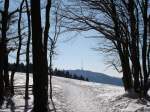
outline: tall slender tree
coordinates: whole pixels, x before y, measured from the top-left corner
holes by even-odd
[[[11,94],[14,95],[14,76],[20,61],[20,55],[22,44],[22,36],[21,32],[22,34],[21,30],[22,32],[21,27],[22,13],[23,6],[24,2],[24,0],[22,0],[21,4],[20,5],[19,13],[18,26],[18,31],[19,43],[16,56],[17,56],[16,59],[16,61],[14,69],[12,70],[10,82],[11,84]]]
[[[52,82],[53,68],[53,60],[54,56],[56,53],[55,48],[56,50],[56,46],[60,32],[61,28],[61,19],[62,19],[60,15],[58,14],[61,9],[60,8],[60,1],[57,1],[55,5],[56,5],[54,12],[55,13],[54,22],[52,23],[56,24],[54,26],[54,35],[53,36],[49,36],[49,45],[50,43],[49,47],[50,45],[49,50],[49,70],[50,76],[49,80],[50,84],[50,97],[52,100]]]
[[[30,56],[30,47],[31,33],[31,26],[30,13],[28,2],[29,1],[25,0],[26,7],[27,13],[26,11],[28,23],[28,37],[27,41],[26,54],[26,82],[25,95],[25,99],[28,99],[29,97],[28,91],[29,83],[29,70],[30,58],[29,54]]]
[[[46,10],[45,13],[46,11],[45,20],[45,25],[44,38],[44,49],[47,57],[47,47],[49,34],[50,22],[50,14],[51,4],[51,0],[47,0]],[[50,90],[50,97],[52,100],[52,94],[51,89]],[[51,81],[50,82],[50,88],[51,88],[52,88],[52,84]],[[51,71],[50,73],[50,80],[51,80]],[[48,67],[48,62],[47,65]]]

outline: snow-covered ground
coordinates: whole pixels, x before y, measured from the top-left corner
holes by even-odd
[[[55,112],[150,112],[150,103],[145,101],[141,101],[138,99],[131,99],[125,96],[123,88],[119,86],[114,86],[106,84],[95,83],[82,81],[57,77],[53,77],[53,100],[55,105],[56,111],[52,111]],[[26,104],[28,103],[24,101],[24,88],[17,87],[15,90],[16,94],[12,100],[8,99],[5,103],[0,110],[0,112],[30,112],[32,108],[33,105],[32,100],[33,102],[31,87],[30,90],[30,97],[28,104],[28,108],[25,108],[25,102]],[[15,84],[19,86],[25,84],[25,79],[24,74],[23,74],[18,73],[15,77]],[[50,101],[50,109],[54,110],[53,109],[52,103]],[[32,77],[30,77],[30,84],[32,84]]]

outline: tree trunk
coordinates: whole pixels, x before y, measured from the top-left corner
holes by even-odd
[[[4,65],[4,78],[5,86],[6,94],[8,92],[9,88],[9,78],[8,65],[8,53],[5,54]]]
[[[4,57],[5,53],[4,52],[4,43],[2,42],[0,42],[0,107],[3,103],[4,97],[4,88],[5,90],[4,85],[4,75],[3,71],[4,61]]]
[[[40,0],[31,0],[31,11],[32,29],[32,43],[33,61],[33,88],[34,102],[34,106],[33,111],[36,112],[48,112],[48,71],[47,60],[47,56],[44,47],[44,45],[42,45],[42,39],[43,41],[42,35],[41,18]]]
[[[4,87],[3,74],[3,63],[1,59],[0,60],[0,107],[3,103],[4,97]],[[0,57],[2,57],[1,55]]]
[[[27,12],[28,24],[28,38],[27,42],[26,55],[26,82],[25,95],[25,99],[28,99],[29,97],[28,89],[29,83],[29,71],[30,67],[29,69],[30,57],[29,58],[30,50],[30,44],[31,34],[31,30],[30,17],[30,13],[29,9],[28,2],[29,1],[25,0]]]
[[[49,71],[50,75],[49,73],[50,77],[49,81],[50,83],[50,99],[52,99],[52,94],[53,96],[52,91],[52,73],[53,75],[52,70],[52,58],[53,54],[51,50],[50,53],[50,60]],[[54,49],[49,49],[52,50]],[[51,46],[51,48],[52,48],[52,47]]]
[[[46,54],[45,54],[47,57],[47,45],[49,33],[50,23],[50,14],[51,4],[51,0],[47,0],[46,12],[46,16],[44,17],[46,17],[45,24],[44,39],[44,49]]]
[[[146,96],[147,95],[148,87],[148,78],[149,76],[147,68],[147,57],[148,59],[147,54],[147,32],[148,34],[147,27],[147,22],[148,24],[147,20],[148,22],[147,17],[148,4],[148,0],[144,0],[143,9],[144,10],[143,13],[144,29],[143,40],[142,55],[142,63],[143,67],[144,81],[144,95]]]
[[[150,75],[150,44],[149,42],[148,48],[147,57],[148,69],[148,75]],[[148,40],[150,43],[150,14],[148,18],[148,24],[149,22],[148,27],[149,30],[148,31],[149,36],[149,40]]]
[[[8,65],[4,62],[8,62],[6,60],[7,56],[6,58],[7,54],[7,36],[6,36],[8,25],[7,27],[8,23],[8,14],[9,4],[9,0],[5,0],[4,5],[4,11],[2,13],[2,30],[1,28],[2,39],[0,41],[0,45],[1,43],[0,48],[0,56],[1,54],[0,59],[0,100],[3,100],[4,90],[5,92],[5,88],[4,84],[5,86],[4,73],[4,66],[7,67],[4,65]],[[5,68],[5,72],[6,74],[6,70]]]
[[[118,39],[116,43],[114,42],[113,42],[115,45],[118,51],[120,59],[123,72],[123,78],[122,78],[125,90],[127,91],[131,89],[132,87],[132,79],[130,69],[129,61],[128,52],[128,48],[124,47],[123,46],[123,45],[120,40],[121,40],[122,36],[121,38],[121,33],[122,33],[120,29],[119,22],[118,20],[119,16],[117,12],[117,10],[115,6],[114,0],[111,0],[111,7],[113,11],[112,15],[111,15],[114,25],[114,27],[115,35]]]
[[[129,57],[128,56],[124,56],[122,60],[122,65],[123,69],[122,67],[123,71],[123,79],[125,86],[125,90],[127,91],[131,91],[129,90],[133,89],[133,82],[131,72],[129,61]],[[127,50],[127,52],[128,52],[128,51]],[[125,53],[125,55],[126,55],[126,54]]]
[[[134,0],[130,0],[129,3],[129,10],[128,8],[130,21],[131,35],[131,41],[130,45],[131,44],[130,46],[131,58],[133,70],[132,69],[134,80],[134,86],[135,92],[140,92],[140,88],[141,88],[139,77],[140,79],[140,70],[139,66],[140,68],[138,56],[139,55],[138,52],[138,48],[137,41],[138,37],[137,33],[136,18],[134,13],[135,9],[135,4]]]
[[[44,36],[44,49],[46,54],[45,54],[47,57],[47,45],[49,33],[50,23],[50,14],[51,4],[51,0],[47,0],[46,13],[45,27]],[[53,53],[50,53],[50,80],[49,78],[50,82],[49,80],[50,84],[50,99],[52,99],[52,55],[51,54]]]
[[[123,82],[125,91],[130,91],[133,87],[133,83],[131,71],[130,67],[129,58],[129,53],[127,45],[126,47],[124,46],[122,50],[121,43],[119,42],[118,41],[116,49],[117,48],[118,49],[118,53],[120,58],[122,68],[123,76],[122,80]]]
[[[11,91],[10,89],[12,97],[14,94],[14,76],[18,66],[20,59],[20,54],[22,45],[22,41],[21,30],[21,23],[22,15],[22,11],[24,0],[22,0],[20,7],[19,14],[18,26],[18,30],[19,44],[17,54],[15,67],[14,68],[12,71],[11,76],[11,80],[10,78],[11,82],[10,85],[11,83],[11,89],[10,87]]]

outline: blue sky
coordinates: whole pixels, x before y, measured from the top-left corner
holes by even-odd
[[[64,70],[71,69],[80,69],[83,67],[84,70],[91,70],[91,71],[103,73],[114,76],[121,76],[121,74],[118,74],[113,68],[109,68],[106,66],[109,66],[105,64],[105,59],[107,59],[108,58],[98,52],[91,49],[97,47],[97,44],[100,40],[93,38],[86,38],[86,37],[94,34],[94,36],[96,32],[92,31],[90,31],[83,34],[80,34],[76,36],[73,36],[74,34],[70,32],[66,33],[59,38],[59,42],[57,44],[56,52],[59,54],[54,57],[54,62],[53,66],[58,68],[61,69],[66,69]],[[72,38],[68,41],[64,41],[67,40],[69,38]]]

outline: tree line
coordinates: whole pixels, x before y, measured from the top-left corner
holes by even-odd
[[[57,76],[61,77],[74,79],[86,81],[89,81],[89,79],[79,74],[78,75],[76,74],[71,74],[69,71],[65,70],[58,70],[56,67],[55,69],[51,71],[52,75],[53,76]],[[16,70],[16,72],[26,73],[26,69],[27,69],[26,65],[24,63],[20,63],[19,65],[18,63],[18,66]],[[14,63],[12,64],[9,63],[8,67],[8,71],[12,71],[14,69],[15,65]],[[29,65],[29,70],[28,68],[29,73],[33,73],[33,65],[31,62]],[[49,72],[48,74],[50,74]]]
[[[89,79],[79,74],[78,75],[76,74],[72,74],[68,72],[70,71],[60,70],[59,70],[55,68],[53,72],[53,75],[56,76],[68,78],[80,80],[87,81],[89,81]]]

